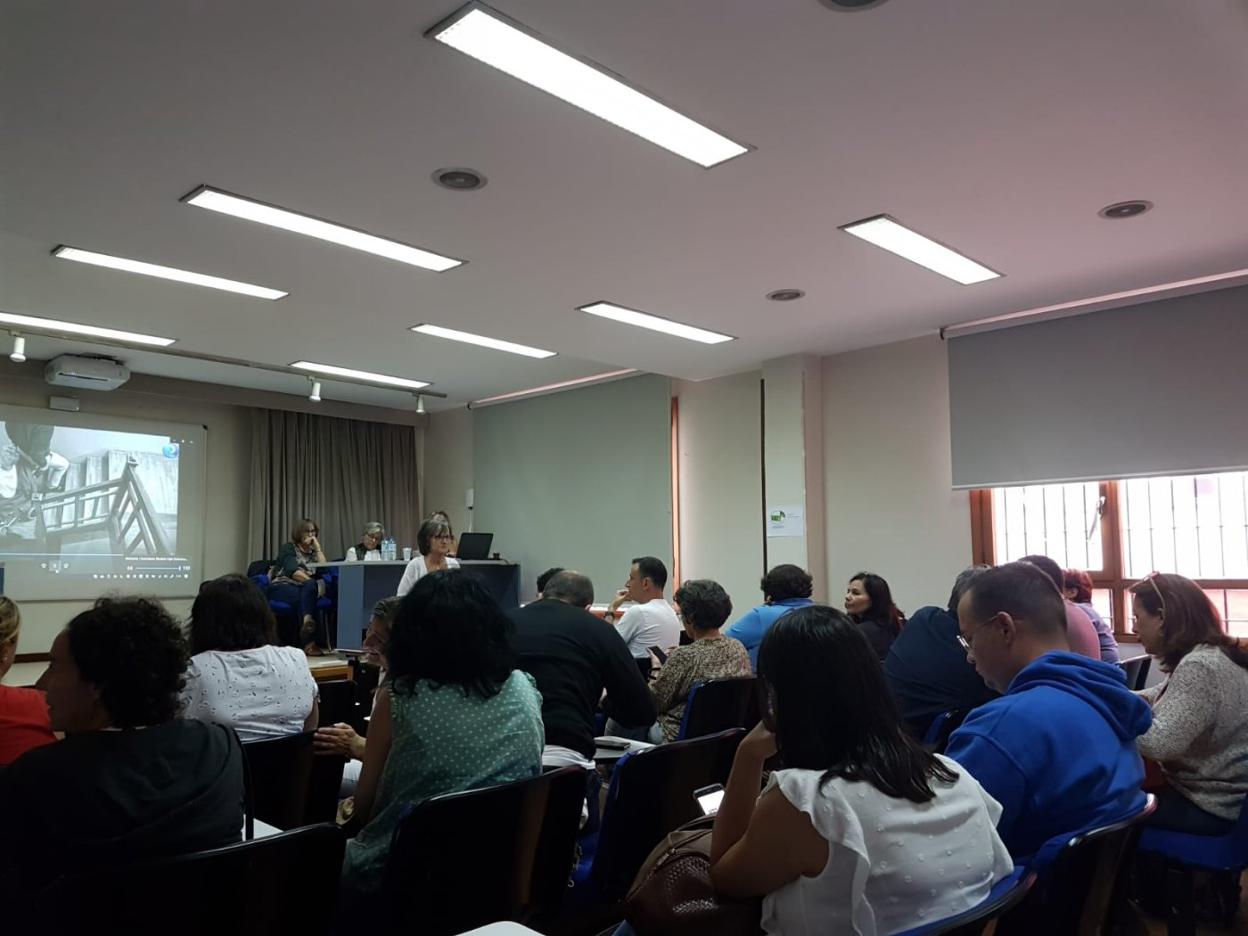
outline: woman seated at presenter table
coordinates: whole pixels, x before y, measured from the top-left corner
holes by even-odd
[[[382,560],[381,545],[385,537],[384,525],[377,521],[369,521],[364,527],[360,542],[346,551],[345,561],[377,561]]]
[[[270,583],[267,593],[269,599],[286,603],[299,612],[301,623],[297,641],[309,656],[320,656],[324,652],[318,642],[320,628],[316,618],[316,605],[321,593],[321,584],[314,576],[311,565],[327,562],[319,540],[319,529],[315,521],[305,518],[293,528],[290,541],[282,545],[270,573]]]
[[[403,573],[397,591],[399,597],[406,595],[423,576],[431,572],[459,568],[458,560],[448,556],[454,544],[454,538],[450,523],[433,519],[423,522],[417,534],[417,547],[420,553],[410,560]]]

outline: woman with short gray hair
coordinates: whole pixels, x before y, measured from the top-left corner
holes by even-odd
[[[360,543],[348,549],[344,561],[379,561],[382,557],[380,548],[385,536],[384,525],[376,521],[371,521],[365,524]]]

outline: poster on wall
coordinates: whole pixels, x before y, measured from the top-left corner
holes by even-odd
[[[799,537],[805,535],[804,508],[799,505],[785,505],[783,506],[772,506],[767,509],[766,522],[767,536],[771,538],[782,537]]]

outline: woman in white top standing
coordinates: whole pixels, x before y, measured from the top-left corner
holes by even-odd
[[[851,933],[883,936],[960,913],[985,899],[994,883],[1012,872],[1014,865],[994,826],[1002,808],[954,761],[926,752],[903,732],[874,650],[853,620],[835,609],[816,606],[792,610],[774,625],[761,643],[758,664],[764,703],[764,720],[740,744],[714,827],[711,856],[713,885],[727,897],[763,897],[762,927],[767,934]],[[758,795],[764,762],[778,750],[786,767],[774,772],[766,789]]]
[[[397,592],[398,597],[406,595],[413,587],[419,579],[430,572],[448,569],[460,568],[458,561],[448,555],[454,546],[454,537],[450,524],[442,520],[430,519],[423,523],[417,532],[417,545],[419,554],[413,557],[407,565],[401,578]]]
[[[315,728],[318,720],[318,692],[304,652],[297,647],[274,646],[276,623],[263,592],[245,576],[234,574],[203,582],[192,606],[190,625],[191,657],[182,694],[183,718],[234,726],[243,742],[292,734]]]

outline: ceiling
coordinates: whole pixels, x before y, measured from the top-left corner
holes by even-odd
[[[282,365],[302,358],[431,381],[447,397],[430,408],[625,367],[697,380],[735,372],[788,353],[833,353],[928,333],[943,325],[1247,265],[1248,3],[1234,0],[893,1],[856,13],[835,12],[816,0],[579,0],[496,0],[494,6],[560,45],[595,61],[756,150],[707,171],[430,40],[421,34],[460,5],[456,1],[154,0],[120,6],[88,0],[6,0],[0,22],[0,309],[176,337],[180,349]],[[469,260],[440,275],[183,205],[178,199],[204,183]],[[837,226],[884,211],[1006,274],[999,280],[963,287],[839,232]],[[285,289],[292,295],[273,303],[60,261],[48,253],[60,243]],[[307,386],[296,377],[119,350],[136,371],[301,394]],[[581,314],[576,307],[601,298],[739,337],[716,347],[668,338]],[[559,351],[540,361],[414,335],[405,329],[427,321]],[[485,190],[460,194],[435,187],[429,175],[440,166],[473,166],[490,178]],[[325,397],[406,408],[407,393],[326,382]],[[1126,222],[1098,219],[1100,206],[1133,197],[1155,201],[1154,211]],[[31,338],[32,358],[89,345]],[[804,300],[779,305],[763,295],[782,286],[806,290]]]

